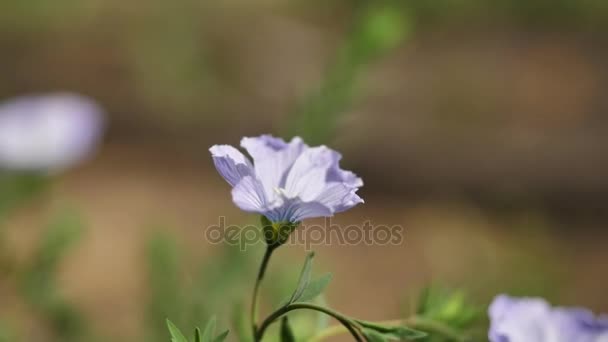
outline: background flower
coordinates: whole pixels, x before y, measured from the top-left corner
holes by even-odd
[[[103,128],[103,113],[99,106],[89,99],[75,94],[60,93],[40,96],[26,96],[7,101],[0,105],[0,167],[11,170],[24,171],[60,171],[76,164],[90,155],[96,146],[102,134]]]
[[[608,317],[596,318],[589,310],[576,308],[552,308],[544,299],[532,298],[513,298],[503,295],[496,297],[489,309],[491,324],[489,335],[490,342],[608,342]]]
[[[339,166],[341,154],[325,146],[309,147],[297,136],[289,142],[267,135],[242,139],[241,144],[253,158],[253,164],[236,148],[226,145],[215,145],[210,149],[217,170],[233,188],[232,197],[235,204],[243,210],[262,214],[273,222],[298,222],[307,218],[331,216],[335,213],[345,211],[364,201],[355,193],[363,184],[362,180],[350,171],[342,170]]]

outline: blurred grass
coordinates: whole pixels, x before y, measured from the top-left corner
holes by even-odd
[[[350,34],[338,49],[332,65],[327,72],[324,79],[317,89],[312,91],[304,98],[296,109],[290,122],[290,128],[286,136],[302,135],[303,139],[312,145],[326,143],[334,135],[340,118],[349,108],[354,100],[361,95],[357,91],[358,80],[372,62],[389,53],[407,38],[411,33],[413,24],[409,15],[402,7],[390,5],[386,2],[379,1],[375,4],[362,6],[358,11]]]
[[[41,240],[41,244],[33,257],[21,271],[21,284],[20,289],[25,300],[30,306],[40,314],[49,326],[55,341],[83,341],[87,335],[87,329],[84,317],[74,305],[64,298],[57,284],[56,276],[59,264],[68,251],[79,239],[83,230],[83,224],[78,216],[72,213],[68,213],[59,218],[49,226]]]

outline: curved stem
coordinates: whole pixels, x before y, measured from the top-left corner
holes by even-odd
[[[379,324],[386,325],[395,325],[393,326],[401,325],[412,326],[420,328],[423,330],[428,330],[436,332],[455,341],[464,341],[464,338],[460,334],[450,327],[438,322],[430,320],[417,316],[413,316],[409,318],[400,320],[393,320],[378,322]],[[318,342],[330,337],[342,334],[348,332],[343,326],[332,326],[311,337],[307,342]]]
[[[308,309],[324,313],[336,319],[354,338],[357,342],[363,342],[363,340],[360,336],[355,327],[351,324],[349,319],[345,316],[339,313],[317,305],[306,303],[294,303],[283,307],[273,313],[263,321],[255,335],[255,341],[261,341],[262,338],[267,328],[280,317],[291,311],[301,309]]]
[[[443,336],[455,341],[466,341],[462,334],[455,330],[451,327],[440,322],[431,320],[418,316],[414,316],[404,321],[405,323],[421,329],[422,331],[427,330],[435,332]]]
[[[259,299],[258,298],[259,289],[271,256],[276,247],[268,245],[262,260],[258,273],[254,287],[251,306],[250,317],[252,326],[252,330],[254,338],[254,341],[258,341],[255,339],[257,328],[256,324],[257,318],[257,308]]]

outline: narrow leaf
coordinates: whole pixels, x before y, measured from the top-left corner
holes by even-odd
[[[225,340],[229,333],[229,330],[227,330],[217,336],[213,340],[213,342],[223,342]]]
[[[281,321],[280,337],[280,341],[283,342],[295,342],[296,340],[293,332],[289,323],[288,318],[287,316],[284,316]]]
[[[358,320],[356,322],[360,325],[366,329],[374,331],[382,335],[385,339],[392,340],[413,340],[427,337],[429,335],[427,333],[407,327],[403,326],[386,326],[381,324],[370,322]]]
[[[288,304],[294,303],[299,300],[307,287],[310,281],[311,272],[312,264],[312,260],[314,257],[314,252],[310,252],[306,257],[304,265],[302,270],[300,276],[296,289],[293,294]]]
[[[171,342],[189,342],[186,338],[181,332],[171,321],[167,319],[166,322],[167,325],[171,336]]]
[[[296,301],[301,302],[305,302],[314,300],[318,296],[323,292],[331,280],[332,278],[332,273],[328,273],[321,276],[310,282],[298,300]]]
[[[385,342],[389,340],[382,334],[374,330],[366,328],[362,328],[361,331],[368,342]]]
[[[232,315],[232,324],[237,340],[241,342],[253,342],[251,334],[251,326],[247,314],[247,310],[244,309],[243,303],[239,301],[234,305]]]
[[[199,328],[197,328],[199,327],[195,328],[195,342],[202,342],[201,336],[201,332]]]
[[[213,342],[214,340],[214,336],[216,324],[216,316],[212,316],[209,320],[203,332],[201,342]]]

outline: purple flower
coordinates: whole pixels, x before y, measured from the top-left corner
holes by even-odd
[[[503,295],[499,295],[490,306],[489,312],[491,323],[489,334],[490,342],[608,342],[608,317],[604,316],[596,317],[589,310],[577,308],[567,308],[551,307],[544,299],[534,298],[514,298]]]
[[[335,213],[347,210],[364,201],[355,193],[363,184],[362,180],[352,172],[343,170],[338,166],[342,155],[326,146],[309,147],[297,136],[289,142],[267,135],[252,138],[246,137],[242,139],[241,145],[253,159],[253,163],[234,147],[227,145],[214,145],[210,150],[217,170],[232,187],[232,200],[242,210],[262,214],[272,222],[299,222],[308,218],[331,216]]]
[[[39,96],[24,96],[0,104],[0,168],[19,171],[52,172],[63,170],[79,162],[90,155],[100,138],[103,130],[103,115],[101,110],[93,101],[77,95],[62,93]]]

